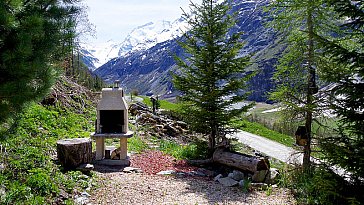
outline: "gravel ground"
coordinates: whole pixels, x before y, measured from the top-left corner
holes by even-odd
[[[127,205],[172,204],[194,205],[199,204],[232,204],[236,205],[243,204],[296,204],[290,193],[286,190],[278,188],[274,188],[271,194],[268,196],[267,191],[255,191],[248,193],[244,193],[237,187],[224,187],[220,184],[211,180],[191,178],[187,177],[179,178],[172,176],[165,176],[151,175],[139,173],[126,173],[116,170],[103,170],[98,173],[99,177],[99,188],[92,193],[90,200],[91,204],[105,204],[109,205],[114,204]]]

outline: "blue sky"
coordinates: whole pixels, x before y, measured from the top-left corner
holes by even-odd
[[[91,23],[96,26],[96,31],[97,39],[89,38],[90,41],[97,43],[105,42],[111,39],[118,42],[122,41],[132,29],[138,26],[143,25],[151,21],[166,20],[172,21],[181,16],[182,12],[181,7],[186,11],[188,11],[189,0],[85,0],[82,2],[88,6],[88,17]],[[192,2],[199,2],[199,0],[195,1]]]

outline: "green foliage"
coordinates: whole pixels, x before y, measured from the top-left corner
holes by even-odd
[[[75,1],[38,1],[10,0],[10,1],[0,1],[0,23],[1,27],[0,32],[0,123],[3,123],[9,116],[13,116],[20,111],[30,102],[39,100],[46,95],[55,80],[57,74],[56,67],[68,51],[68,44],[74,37],[74,22],[79,9],[74,6]]]
[[[166,100],[158,100],[160,104],[159,108],[162,109],[173,111],[177,110],[178,108],[178,104],[173,103]],[[143,103],[144,103],[150,107],[152,107],[152,103],[149,97],[143,96],[138,96],[143,98]]]
[[[233,15],[229,15],[230,7],[227,2],[219,3],[213,0],[203,0],[200,6],[191,2],[191,14],[184,13],[184,18],[188,23],[192,29],[184,35],[183,41],[179,43],[187,55],[180,57],[175,56],[175,60],[179,68],[173,76],[174,86],[183,93],[180,98],[182,107],[181,112],[187,122],[191,124],[192,128],[199,132],[204,133],[209,135],[209,147],[211,154],[215,147],[217,138],[221,137],[225,137],[226,127],[229,123],[231,118],[238,115],[246,110],[248,106],[238,109],[231,109],[231,105],[241,101],[247,97],[238,93],[247,87],[246,82],[252,75],[244,75],[245,69],[249,64],[250,56],[239,57],[239,53],[244,45],[241,39],[242,33],[231,33],[230,30],[236,23]]]
[[[189,160],[196,159],[202,159],[206,158],[208,154],[207,151],[208,149],[207,144],[201,141],[196,141],[187,145],[181,145],[173,141],[167,140],[160,140],[159,150],[160,150],[176,158],[177,159],[191,159]]]
[[[244,193],[248,193],[250,191],[251,181],[249,180],[244,180],[243,187],[242,185],[242,190]]]
[[[148,146],[146,142],[139,136],[135,134],[134,135],[134,136],[128,139],[128,149],[131,151],[138,153],[140,153],[148,148]]]
[[[4,163],[6,168],[0,174],[1,186],[5,187],[5,196],[0,197],[0,204],[50,204],[54,202],[62,189],[67,192],[72,196],[73,192],[80,188],[86,188],[87,180],[81,179],[82,174],[79,172],[74,172],[62,173],[58,165],[54,164],[56,141],[61,138],[84,137],[88,137],[93,128],[93,124],[89,121],[94,121],[95,117],[93,112],[85,111],[81,114],[77,114],[72,110],[62,107],[44,107],[37,104],[31,104],[28,109],[18,115],[17,121],[9,131],[1,133],[0,144],[6,147],[6,153],[0,153],[0,162]]]
[[[240,129],[244,130],[244,131],[252,133],[280,143],[290,147],[295,143],[294,139],[290,136],[271,130],[258,123],[252,122],[250,122],[246,120],[234,120],[233,122],[233,126]]]
[[[362,202],[363,198],[360,190],[361,188],[348,183],[336,175],[331,171],[323,167],[316,167],[310,173],[304,172],[300,169],[296,169],[292,171],[285,170],[282,174],[280,181],[280,185],[284,187],[290,188],[295,196],[299,204],[359,204]]]
[[[102,80],[102,78],[92,73],[84,63],[83,63],[79,53],[78,54],[77,56],[72,56],[69,60],[71,61],[70,65],[65,67],[65,75],[72,78],[80,85],[82,85],[92,90],[94,90],[98,91],[105,87],[106,87],[106,83]]]
[[[289,119],[295,123],[304,119],[304,124],[306,132],[307,144],[304,149],[303,165],[307,171],[310,165],[311,143],[313,137],[312,126],[315,116],[319,116],[326,107],[322,95],[318,94],[318,84],[316,81],[320,78],[319,74],[326,68],[333,65],[322,53],[322,47],[313,36],[321,35],[331,39],[333,34],[341,30],[337,26],[337,17],[330,6],[323,0],[306,0],[302,1],[290,0],[279,0],[270,2],[269,9],[269,13],[273,20],[268,24],[277,30],[284,37],[283,39],[287,46],[279,60],[273,79],[278,83],[275,89],[270,96],[272,100],[280,102],[282,104],[285,114],[285,118]]]
[[[339,119],[339,125],[335,134],[321,138],[320,144],[326,154],[326,158],[330,163],[335,164],[353,173],[354,180],[361,181],[357,178],[364,178],[364,115],[363,109],[364,99],[364,52],[363,54],[364,37],[363,33],[364,23],[363,1],[335,0],[328,0],[329,5],[332,5],[337,13],[341,18],[340,24],[343,34],[338,36],[334,39],[330,39],[318,34],[315,38],[320,42],[324,49],[326,57],[335,63],[335,65],[325,70],[324,79],[329,83],[335,83],[331,90],[331,107]]]

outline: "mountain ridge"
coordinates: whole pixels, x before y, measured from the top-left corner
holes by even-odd
[[[128,93],[132,90],[138,90],[140,94],[153,95],[159,95],[163,97],[175,96],[179,94],[173,87],[171,80],[171,72],[176,72],[177,68],[172,55],[181,56],[183,51],[178,44],[176,40],[182,40],[181,37],[174,39],[159,43],[148,49],[134,52],[128,55],[119,57],[112,60],[95,70],[95,73],[111,84],[114,80],[119,80]],[[252,65],[247,69],[258,73],[251,81],[251,90],[255,90],[249,98],[250,100],[263,101],[267,100],[266,92],[272,88],[273,84],[270,79],[274,70],[273,66],[276,61],[276,56],[280,53],[282,48],[277,43],[277,38],[271,29],[267,29],[263,26],[264,14],[261,7],[265,5],[270,1],[266,0],[259,0],[255,1],[250,1],[234,2],[232,6],[232,12],[238,12],[237,25],[232,28],[230,32],[244,32],[242,38],[246,43],[244,47],[240,52],[241,56],[253,54]]]

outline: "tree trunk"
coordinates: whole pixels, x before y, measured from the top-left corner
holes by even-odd
[[[236,168],[240,170],[253,172],[254,173],[257,171],[265,170],[269,170],[270,166],[268,159],[262,158],[260,158],[253,156],[246,155],[239,153],[224,151],[224,149],[216,149],[213,155],[213,161],[222,164]]]
[[[308,40],[308,57],[307,61],[308,71],[308,77],[307,75],[308,81],[307,94],[306,111],[305,124],[307,136],[307,143],[304,147],[303,160],[303,167],[305,172],[311,171],[310,170],[311,142],[312,132],[311,128],[313,119],[313,115],[314,99],[313,95],[315,94],[316,86],[315,77],[316,79],[316,71],[314,65],[314,45],[313,41],[314,36],[313,23],[312,5],[312,1],[313,0],[309,1],[307,18]]]
[[[91,162],[92,158],[92,146],[91,139],[87,138],[73,138],[75,139],[70,139],[58,140],[57,143],[57,156],[60,163],[65,169],[73,169],[77,167],[82,164],[85,164]]]

